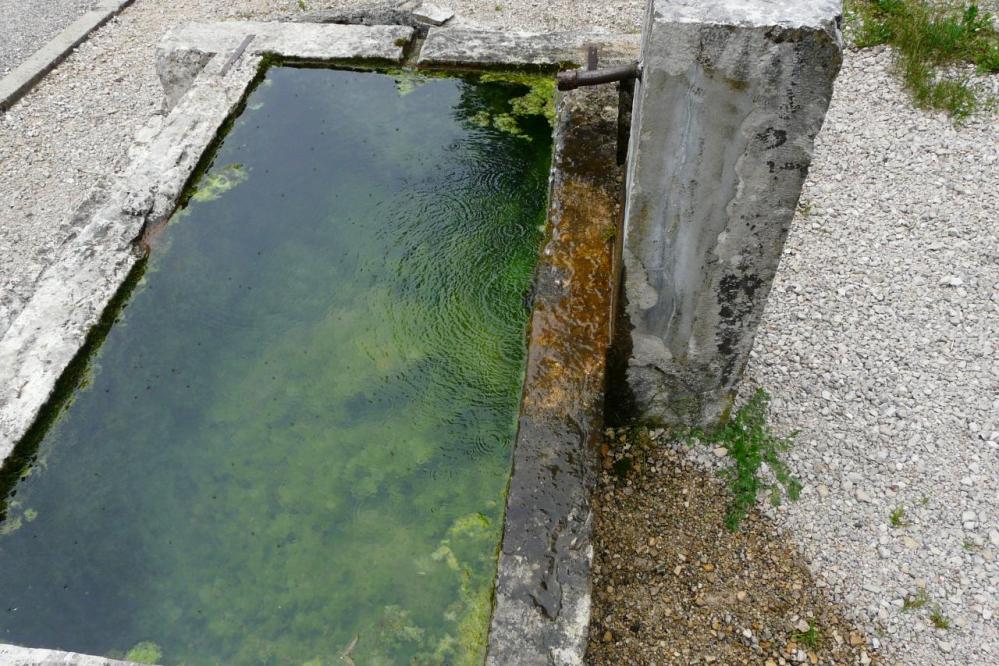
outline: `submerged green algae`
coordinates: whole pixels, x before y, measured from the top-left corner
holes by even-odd
[[[219,165],[240,164],[246,180],[236,189],[212,187],[226,167],[210,169],[187,210],[168,227],[136,292],[93,363],[92,377],[42,442],[38,457],[47,461],[17,486],[17,530],[0,536],[0,587],[9,608],[0,617],[0,641],[112,655],[154,646],[167,664],[337,663],[345,652],[358,664],[472,664],[482,660],[524,357],[525,304],[544,214],[549,144],[546,124],[526,122],[532,143],[472,122],[475,112],[506,113],[523,88],[502,83],[436,79],[399,89],[391,76],[282,67],[270,72],[214,158]]]

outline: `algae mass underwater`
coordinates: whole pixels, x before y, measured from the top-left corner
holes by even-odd
[[[522,79],[432,77],[312,68],[272,67],[253,91],[186,203],[156,241],[143,273],[76,387],[51,422],[25,475],[10,490],[0,531],[0,642],[169,664],[474,664],[483,660],[525,360],[526,303],[544,225],[551,146],[550,109]]]

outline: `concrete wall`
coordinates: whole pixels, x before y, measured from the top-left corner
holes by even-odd
[[[624,256],[626,313],[631,329],[627,379],[638,409],[646,418],[667,423],[709,424],[725,414],[746,363],[811,159],[814,138],[821,127],[841,61],[840,4],[838,0],[650,0],[642,44],[643,76],[636,89],[629,160]]]

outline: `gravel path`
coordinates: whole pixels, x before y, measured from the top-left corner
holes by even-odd
[[[848,53],[802,199],[749,368],[747,387],[758,383],[773,394],[773,421],[782,432],[800,430],[792,464],[807,485],[801,501],[778,510],[777,521],[811,560],[819,578],[884,645],[884,655],[905,664],[997,664],[999,658],[999,402],[999,117],[979,119],[957,130],[944,116],[917,111],[888,72],[890,53],[879,49]],[[922,588],[929,601],[921,608],[902,611],[905,597],[916,598]],[[933,628],[929,616],[936,609],[952,623],[948,630]],[[891,513],[904,511],[892,527]]]
[[[916,665],[999,663],[999,437],[999,211],[994,196],[999,190],[999,127],[995,116],[957,129],[944,117],[915,110],[890,74],[887,51],[848,52],[804,196],[802,214],[794,225],[748,373],[746,387],[761,385],[774,396],[774,422],[780,431],[801,430],[791,463],[807,484],[801,501],[774,512],[775,524],[808,557],[817,582],[865,629],[887,659]],[[210,18],[270,18],[299,10],[295,0],[140,0],[99,31],[0,120],[0,334],[20,307],[33,279],[74,228],[70,216],[95,186],[109,181],[122,167],[134,132],[160,108],[162,95],[154,68],[154,46],[164,31],[182,21]],[[645,0],[451,2],[463,17],[502,28],[561,29],[597,24],[615,30],[636,29]],[[903,613],[903,599],[924,588],[928,601],[924,607]],[[952,622],[949,630],[933,629],[929,613],[936,608]],[[349,2],[306,2],[307,9],[347,6]],[[891,512],[904,509],[898,528],[888,526]]]
[[[0,15],[3,21],[3,27],[0,31],[0,78],[14,68],[77,18],[91,9],[97,4],[97,0],[0,0]]]

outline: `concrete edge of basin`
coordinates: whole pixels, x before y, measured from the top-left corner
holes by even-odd
[[[7,666],[140,666],[134,662],[120,660],[78,653],[47,649],[29,648],[11,645],[0,644],[0,664]]]
[[[51,39],[0,80],[0,112],[7,110],[26,94],[62,61],[94,31],[102,26],[131,4],[135,0],[105,0],[92,10],[85,13]]]
[[[596,448],[602,429],[607,351],[612,337],[614,297],[618,287],[620,230],[623,219],[623,166],[618,164],[618,94],[614,86],[576,90],[559,97],[548,216],[548,236],[537,268],[526,377],[498,567],[487,665],[582,664],[586,649],[590,611],[590,571],[592,560],[590,495],[595,478]]]
[[[235,52],[248,37],[252,37],[244,48],[249,55],[272,55],[288,59],[322,61],[359,61],[371,63],[399,64],[416,31],[409,26],[381,25],[377,26],[244,21],[225,22],[196,22],[184,24],[167,32],[156,47],[156,67],[165,95],[165,111],[169,112],[183,96],[210,57],[216,53]]]

